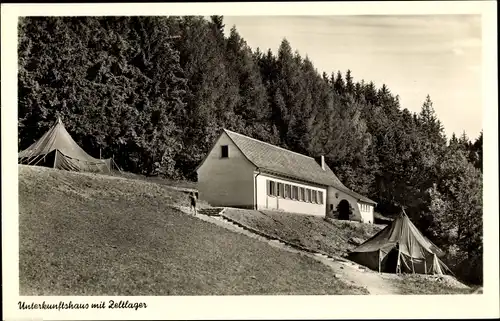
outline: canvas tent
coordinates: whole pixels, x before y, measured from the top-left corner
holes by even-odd
[[[116,165],[112,159],[96,159],[86,153],[72,138],[65,128],[60,118],[58,118],[54,125],[37,141],[27,148],[18,154],[18,162],[21,164],[46,166],[64,170],[109,173],[113,165]]]
[[[349,255],[350,259],[369,268],[380,272],[401,273],[436,274],[442,275],[452,271],[438,258],[444,254],[441,250],[425,237],[420,232],[410,220],[403,210],[401,213],[392,223],[352,251]]]

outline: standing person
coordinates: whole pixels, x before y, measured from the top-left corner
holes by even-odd
[[[191,208],[193,211],[194,215],[198,214],[197,213],[197,198],[195,192],[193,192],[190,194],[191,204]]]

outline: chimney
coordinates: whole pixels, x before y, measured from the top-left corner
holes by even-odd
[[[320,165],[321,163],[321,168],[325,171],[326,166],[325,165],[325,160],[324,155],[321,155],[321,161]]]

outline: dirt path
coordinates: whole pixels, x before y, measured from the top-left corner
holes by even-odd
[[[334,270],[336,277],[345,282],[357,286],[366,288],[370,294],[379,295],[389,295],[398,294],[398,290],[394,288],[383,274],[379,274],[353,263],[339,259],[331,258],[321,254],[313,254],[293,248],[282,242],[275,240],[271,240],[256,234],[225,220],[221,217],[215,217],[199,214],[196,217],[200,219],[217,225],[227,229],[259,240],[265,242],[274,247],[294,253],[307,256],[316,260],[328,266]],[[188,214],[192,215],[189,208],[179,207],[180,210]]]
[[[398,290],[391,286],[390,282],[380,274],[367,269],[360,269],[359,266],[348,263],[342,262],[336,262],[344,266],[340,266],[342,278],[348,280],[354,284],[365,287],[371,294],[382,295],[391,295],[398,294]]]

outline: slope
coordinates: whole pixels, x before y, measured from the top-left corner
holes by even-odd
[[[280,239],[290,244],[294,244],[312,251],[322,253],[337,259],[326,263],[342,280],[365,288],[372,294],[461,294],[472,293],[471,289],[451,276],[415,275],[399,275],[388,273],[379,273],[343,258],[348,252],[357,246],[352,243],[352,239],[362,242],[368,239],[381,230],[384,226],[355,222],[325,219],[321,217],[274,211],[261,211],[227,208],[222,215],[231,221],[258,231],[266,235]]]
[[[20,295],[174,295],[299,294],[359,294],[367,292],[335,278],[333,271],[315,260],[274,248],[266,244],[182,213],[175,207],[188,205],[186,196],[163,185],[137,180],[86,173],[76,173],[20,165],[19,170],[19,249]]]

